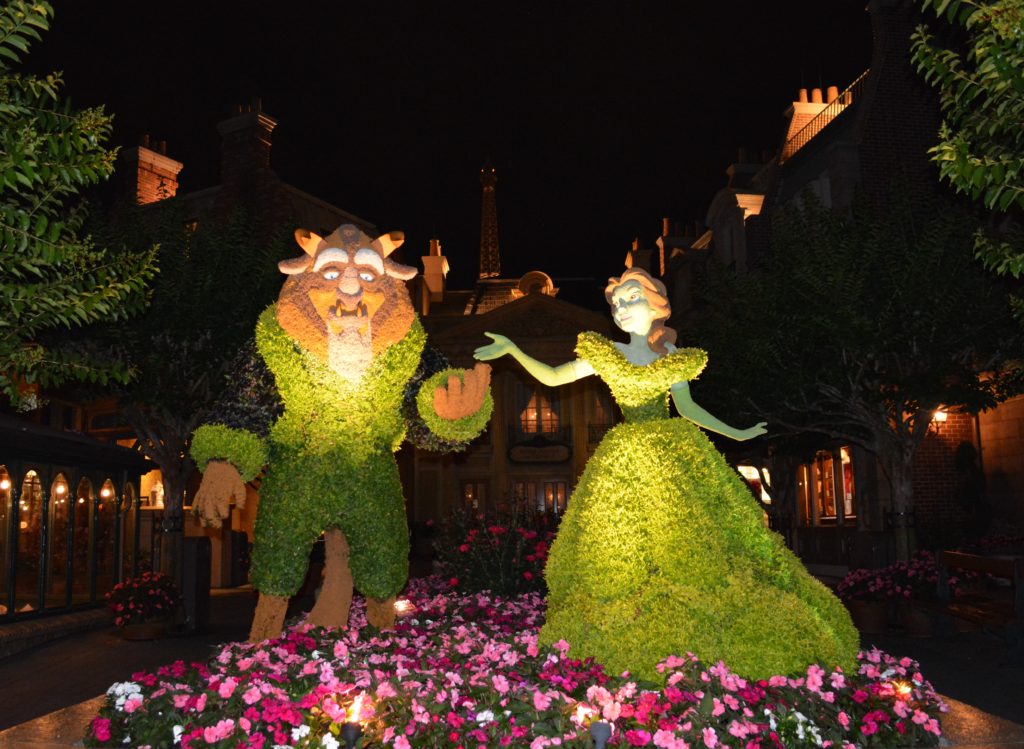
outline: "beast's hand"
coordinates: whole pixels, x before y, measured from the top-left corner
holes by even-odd
[[[461,381],[457,375],[450,376],[447,386],[436,388],[434,394],[434,409],[439,417],[450,420],[457,420],[476,413],[483,404],[490,384],[491,368],[488,364],[477,363],[472,370],[466,370]]]
[[[240,509],[244,507],[246,497],[245,486],[237,469],[229,462],[218,460],[210,460],[204,472],[202,481],[193,501],[193,512],[198,514],[202,523],[214,527],[220,527],[223,520],[229,516],[232,499]]]

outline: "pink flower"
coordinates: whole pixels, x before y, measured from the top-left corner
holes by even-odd
[[[259,701],[262,695],[259,689],[255,686],[251,686],[243,693],[242,698],[246,705],[252,705]]]
[[[704,744],[710,749],[714,749],[718,744],[718,737],[713,727],[706,727],[702,729],[702,731]]]
[[[510,687],[506,678],[502,674],[499,674],[492,676],[491,681],[494,688],[498,693],[503,695],[508,693]]]
[[[214,726],[208,726],[203,729],[203,737],[206,742],[210,744],[216,743],[228,737],[233,733],[235,724],[232,719],[223,719]]]
[[[602,707],[602,715],[608,722],[614,722],[619,716],[621,712],[621,705],[615,701],[609,701]]]
[[[90,725],[93,735],[98,741],[107,741],[111,739],[111,722],[108,718],[96,717],[92,721]]]
[[[632,746],[645,746],[650,744],[651,740],[651,734],[646,731],[637,729],[634,729],[625,731],[625,738],[628,744]]]
[[[218,689],[218,693],[221,698],[226,699],[230,698],[237,686],[237,681],[234,677],[229,677],[223,681]]]
[[[533,692],[532,698],[533,704],[536,710],[541,711],[547,710],[551,703],[551,697],[539,690]]]

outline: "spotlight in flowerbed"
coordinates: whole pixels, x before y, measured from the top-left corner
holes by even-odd
[[[568,642],[546,648],[537,644],[545,613],[543,600],[534,593],[506,597],[457,593],[438,580],[413,582],[405,595],[416,607],[415,615],[398,620],[393,631],[378,632],[367,626],[363,601],[356,601],[348,629],[334,630],[296,624],[275,641],[228,643],[207,663],[176,663],[113,686],[85,738],[86,747],[167,746],[270,749],[275,746],[334,749],[346,746],[345,723],[357,723],[364,748],[406,749],[413,747],[493,747],[589,749],[602,743],[601,723],[608,728],[605,746],[795,748],[817,746],[935,746],[940,733],[938,717],[945,707],[912,660],[894,658],[876,650],[860,653],[858,669],[847,672],[813,665],[798,673],[753,680],[736,675],[725,663],[703,664],[694,655],[670,656],[657,665],[658,681],[642,681],[629,674],[609,674],[596,662],[570,658]]]

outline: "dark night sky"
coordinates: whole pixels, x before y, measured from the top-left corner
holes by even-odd
[[[75,106],[103,104],[116,115],[116,144],[134,145],[143,132],[168,142],[168,154],[186,164],[180,178],[185,191],[216,183],[219,137],[214,126],[234,104],[261,96],[264,110],[280,121],[274,134],[273,167],[286,181],[388,229],[405,230],[411,259],[425,253],[430,235],[439,236],[459,286],[474,278],[479,244],[480,168],[488,156],[497,169],[499,226],[504,275],[517,275],[538,267],[555,276],[606,276],[619,269],[626,250],[637,234],[648,246],[659,233],[662,215],[686,222],[702,218],[739,146],[755,151],[779,145],[783,111],[801,86],[846,85],[869,65],[870,28],[864,0],[690,3],[679,0],[592,3],[566,2],[235,2],[229,0],[85,3],[58,0],[54,27],[28,60],[32,70],[62,69]]]

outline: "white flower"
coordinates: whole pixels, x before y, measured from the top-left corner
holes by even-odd
[[[483,724],[491,721],[495,719],[494,713],[490,710],[484,710],[476,715],[476,720],[479,724]]]
[[[334,736],[329,733],[323,736],[321,740],[321,744],[327,749],[339,749],[340,744]]]
[[[183,732],[183,725],[176,725],[172,727],[172,731],[174,739],[174,743],[176,744],[180,743]]]
[[[309,726],[304,724],[292,729],[291,736],[293,741],[298,741],[300,740],[309,734],[311,730]]]
[[[313,659],[317,659],[321,658],[321,654],[319,650],[313,650],[311,654],[311,658]]]

